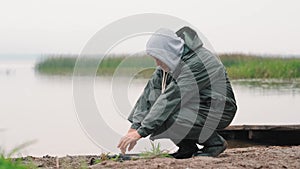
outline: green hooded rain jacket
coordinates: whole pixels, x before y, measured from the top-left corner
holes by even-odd
[[[237,107],[233,91],[224,66],[216,56],[204,47],[202,42],[195,31],[188,27],[184,27],[175,33],[179,37],[184,41],[184,48],[180,58],[181,60],[174,71],[168,73],[164,78],[164,72],[159,66],[155,71],[145,87],[143,92],[136,103],[129,116],[128,120],[132,123],[131,128],[136,129],[139,134],[143,137],[151,135],[151,139],[166,138],[176,139],[181,138],[199,138],[201,131],[205,128],[213,131],[227,127],[233,119],[237,110]],[[162,93],[162,82],[165,78],[165,89]]]

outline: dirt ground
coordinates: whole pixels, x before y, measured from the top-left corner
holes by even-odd
[[[44,156],[39,158],[35,157],[25,157],[24,160],[36,165],[40,168],[47,169],[61,168],[66,169],[81,169],[85,168],[96,169],[105,169],[109,168],[116,169],[137,169],[141,168],[146,169],[180,169],[217,168],[280,168],[293,168],[297,169],[300,168],[300,146],[255,146],[257,147],[237,148],[228,149],[217,158],[207,157],[196,157],[188,159],[184,159],[180,160],[171,158],[165,158],[143,159],[118,162],[110,160],[106,160],[92,165],[90,164],[95,163],[102,157],[98,156],[69,156],[57,158],[57,157]]]

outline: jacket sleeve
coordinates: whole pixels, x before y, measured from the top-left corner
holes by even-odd
[[[175,89],[177,88],[173,81],[168,85],[168,86],[163,94],[160,95],[152,107],[149,112],[143,120],[137,131],[142,137],[145,137],[154,132],[157,128],[157,127],[161,126],[166,119],[174,112],[175,108],[180,102],[180,96],[175,95],[174,90]]]
[[[145,117],[149,112],[151,108],[161,93],[161,70],[159,67],[153,74],[152,76],[145,87],[143,92],[137,101],[128,118],[128,120],[132,123],[131,128],[136,129],[138,129],[141,125],[141,123]]]
[[[208,79],[203,79],[203,83],[197,84],[197,79],[194,78],[194,74],[191,72],[184,72],[191,69],[187,68],[183,72],[177,79],[176,81],[174,80],[168,85],[164,93],[160,95],[152,107],[149,113],[145,117],[137,131],[143,137],[145,137],[157,130],[157,128],[161,126],[166,120],[182,106],[187,102],[196,94],[203,88],[208,85],[206,81]]]

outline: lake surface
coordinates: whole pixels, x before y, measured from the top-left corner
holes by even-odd
[[[18,145],[27,141],[36,140],[36,142],[22,151],[22,155],[29,155],[40,156],[48,154],[62,156],[66,155],[87,154],[98,154],[108,149],[113,152],[118,152],[116,146],[119,140],[110,140],[111,144],[105,148],[97,146],[87,135],[82,128],[77,117],[73,99],[72,84],[72,77],[46,76],[40,75],[34,71],[35,59],[20,60],[0,59],[0,146],[4,147],[8,151]],[[232,124],[300,124],[300,88],[298,83],[285,83],[279,84],[261,83],[258,85],[252,82],[232,81],[238,105],[238,112]],[[106,77],[97,77],[95,80],[95,100],[103,112],[102,116],[106,123],[121,137],[128,129],[130,125],[125,118],[129,113],[118,113],[112,94],[111,79]],[[127,89],[129,101],[132,107],[142,91],[147,80],[133,80]],[[133,152],[139,152],[150,148],[150,144],[148,139],[142,139],[135,148]],[[175,148],[169,140],[161,140],[161,145],[167,149]],[[99,136],[104,130],[99,126]]]

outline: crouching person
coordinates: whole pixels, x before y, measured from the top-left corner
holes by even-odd
[[[196,156],[211,156],[216,157],[226,149],[227,145],[226,141],[217,132],[218,129],[222,129],[228,126],[234,117],[237,109],[236,103],[233,91],[225,69],[222,63],[217,57],[204,47],[202,42],[194,30],[188,27],[183,27],[175,33],[167,29],[160,29],[153,34],[147,43],[146,48],[146,53],[154,58],[158,67],[157,68],[148,82],[142,94],[135,105],[128,119],[132,124],[126,135],[121,138],[118,146],[122,153],[132,149],[140,138],[150,135],[150,139],[168,138],[172,140],[179,148],[176,153],[170,154],[175,158],[181,159]],[[199,150],[197,144],[204,145],[203,149]]]

